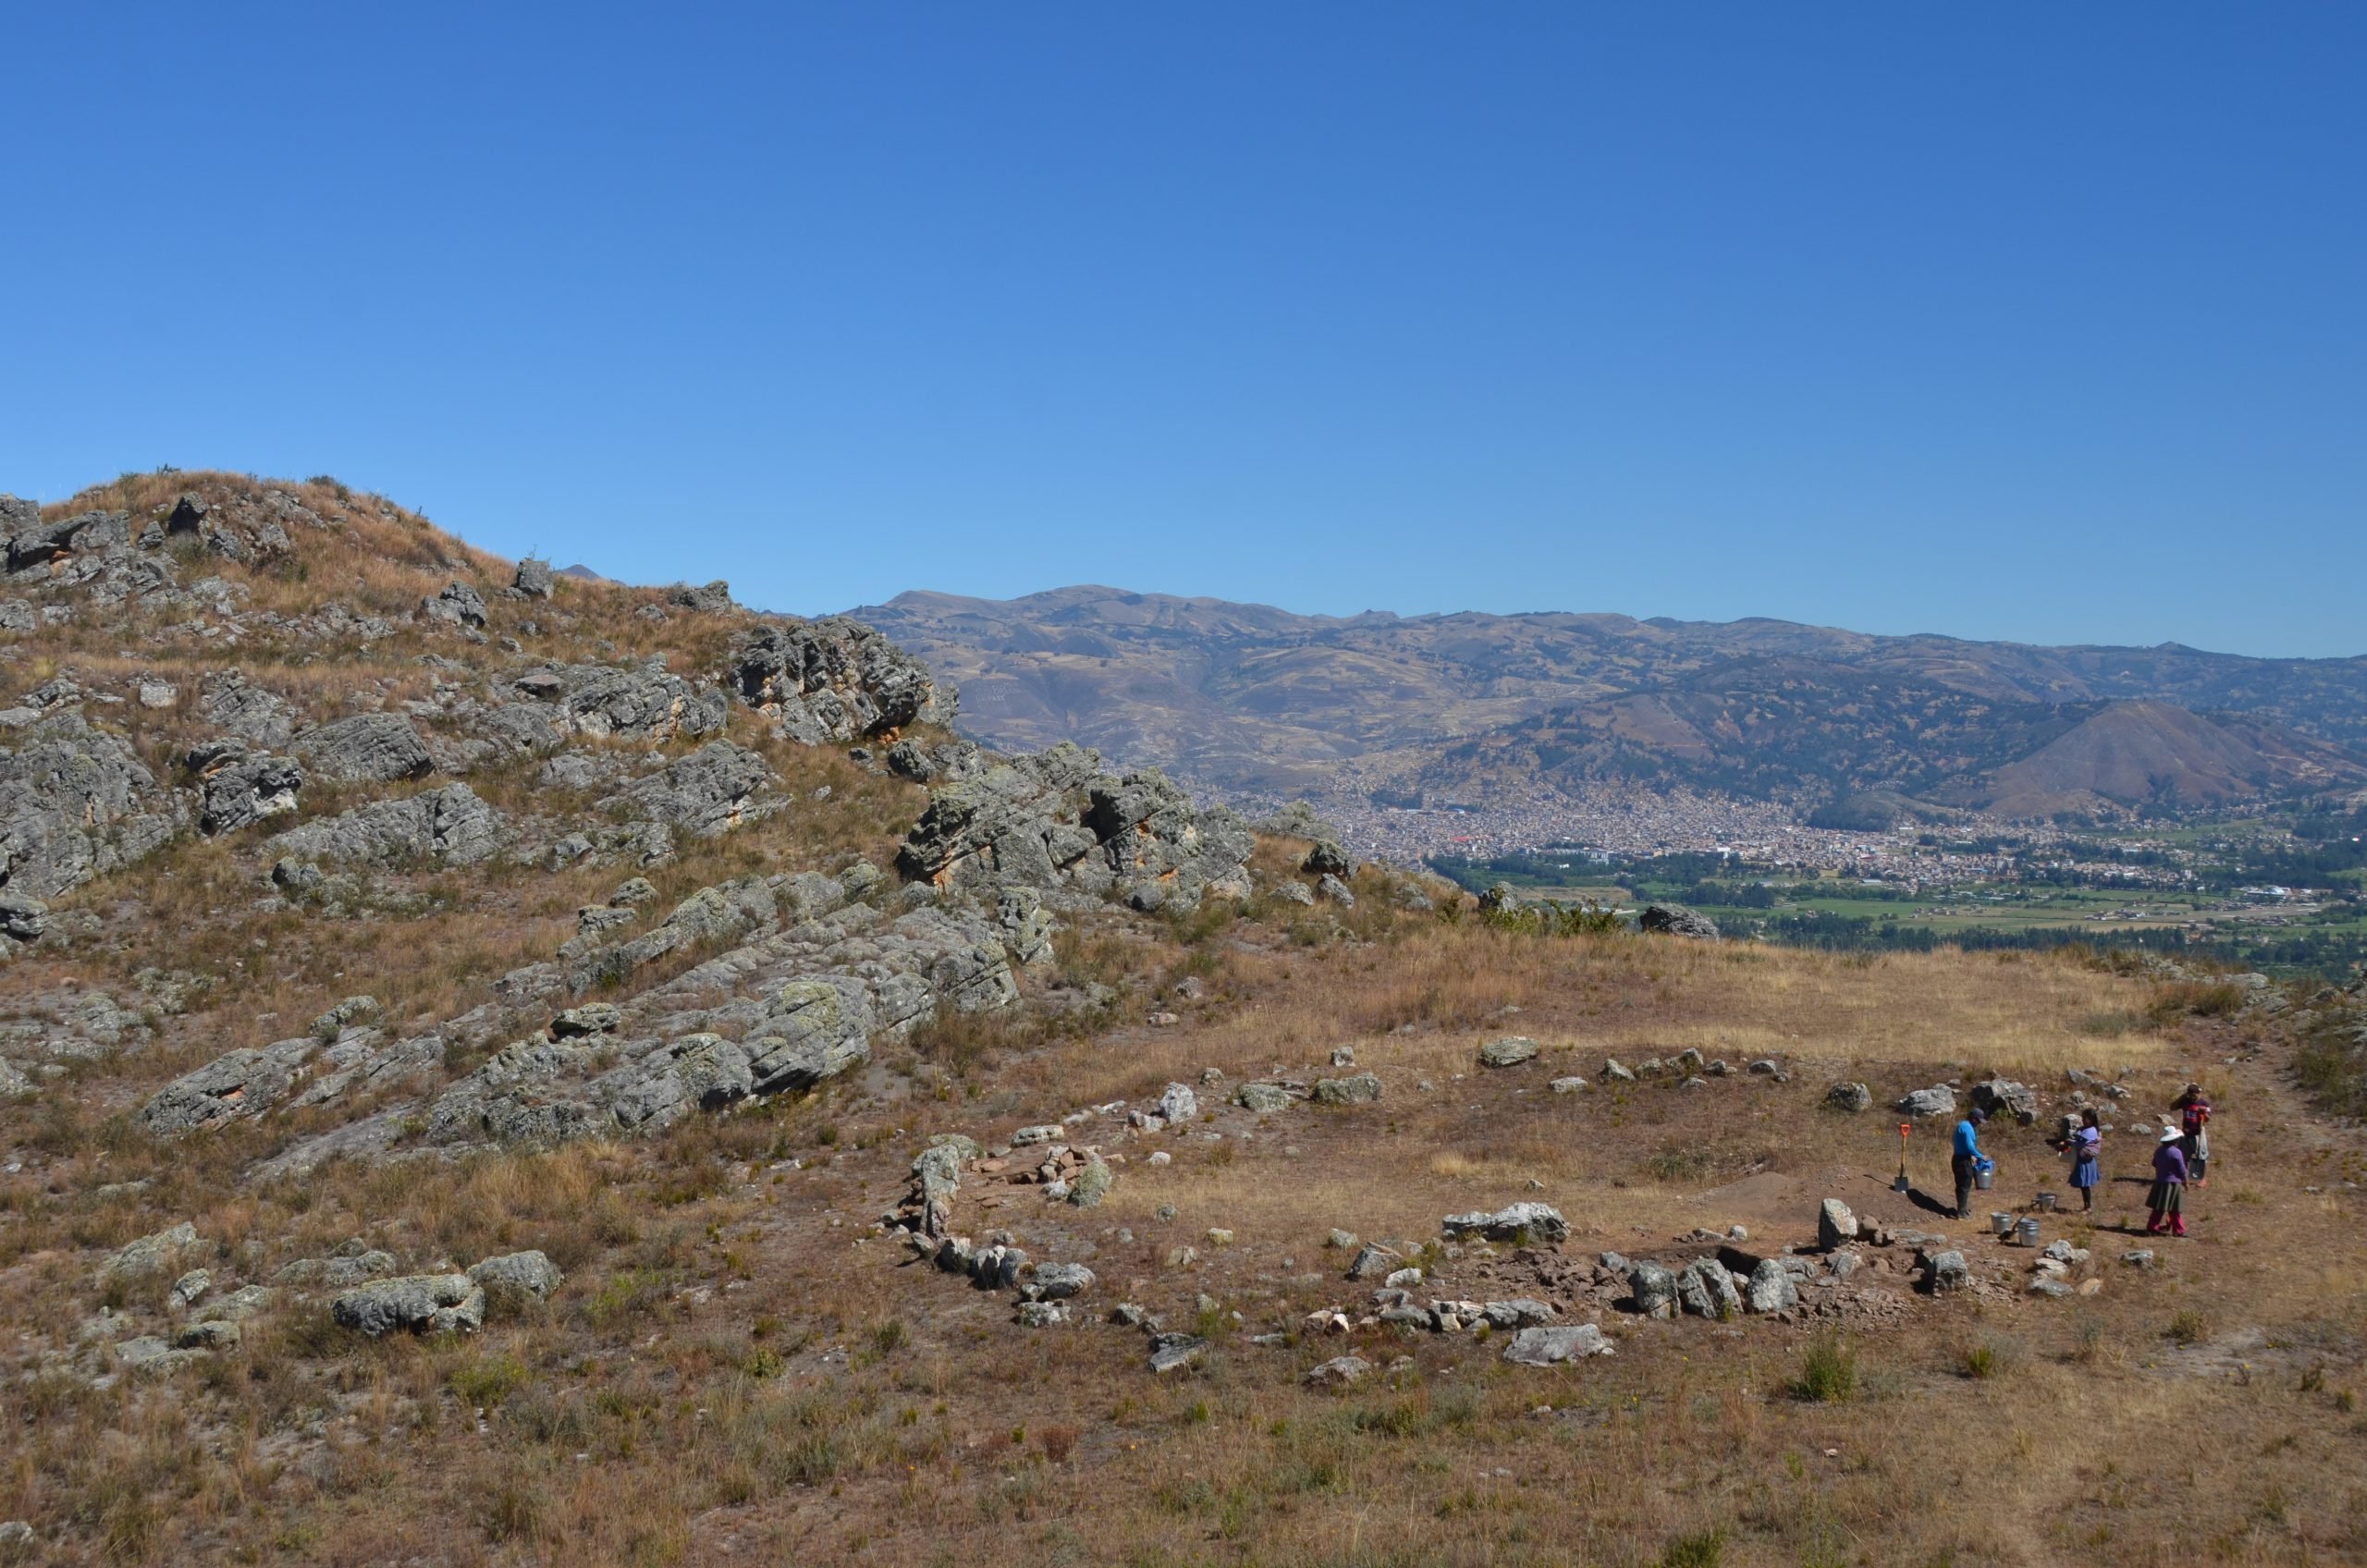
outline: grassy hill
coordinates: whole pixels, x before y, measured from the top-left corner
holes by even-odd
[[[1318,890],[1304,839],[1233,840],[1223,816],[1071,757],[977,757],[941,727],[952,697],[860,628],[755,615],[705,590],[535,581],[395,506],[335,484],[145,475],[14,522],[0,606],[0,1562],[680,1564],[780,1561],[934,1564],[980,1546],[1064,1562],[1801,1564],[2336,1562],[2362,1554],[2367,1149],[2294,1086],[2291,1066],[2348,1082],[2347,1006],[2087,953],[1835,955],[1619,932],[1553,937],[1504,928],[1436,880],[1354,866]],[[2001,1211],[2064,1189],[2051,1130],[2078,1095],[2104,1109],[2110,1180],[2094,1217],[2041,1217],[2073,1249],[2056,1296],[2031,1292],[2038,1256],[1940,1214],[1944,1121],[1918,1121],[1903,1158],[1891,1104],[1907,1091],[1997,1076],[2027,1085],[2035,1121],[1992,1123]],[[2152,1125],[2194,1076],[2218,1102],[2214,1177],[2177,1243],[2132,1234]],[[1657,1317],[1635,1310],[1636,1263],[1768,1282],[1764,1309]],[[902,1000],[808,1075],[767,1089],[730,1074],[784,1032]],[[1541,1366],[1506,1358],[1539,1319],[1612,1352]],[[404,1280],[450,1297],[402,1329],[353,1311]],[[1494,1239],[1447,1220],[1543,1203],[1567,1228]],[[1816,1244],[1825,1198],[1856,1211],[1855,1270]],[[1481,1046],[1517,1035],[1536,1054],[1486,1068]],[[1967,1264],[1960,1288],[1928,1288],[1944,1252]],[[1835,1109],[1833,1084],[1866,1084],[1871,1109]]]

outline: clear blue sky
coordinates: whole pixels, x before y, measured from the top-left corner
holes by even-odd
[[[638,581],[728,577],[749,603],[816,613],[922,587],[1001,596],[1079,581],[1259,600],[1311,611],[1573,608],[1715,619],[1759,613],[1873,630],[2328,655],[2367,651],[2367,6],[950,5],[822,6],[12,6],[0,24],[9,127],[0,160],[0,489],[55,498],[121,470],[166,463],[338,477],[393,495],[491,549],[547,553]]]

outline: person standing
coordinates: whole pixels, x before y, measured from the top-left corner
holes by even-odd
[[[1974,1108],[1956,1127],[1952,1142],[1952,1171],[1954,1176],[1956,1218],[1965,1219],[1970,1216],[1969,1201],[1978,1173],[1988,1161],[1978,1144],[1979,1126],[1986,1120],[1984,1111]]]
[[[2189,1178],[2198,1188],[2206,1185],[2209,1151],[2207,1128],[2212,1117],[2212,1108],[2207,1096],[2199,1082],[2189,1082],[2173,1108],[2180,1113],[2181,1147],[2187,1160]]]
[[[2182,1238],[2186,1233],[2182,1211],[2182,1191],[2189,1173],[2181,1132],[2176,1128],[2165,1128],[2153,1158],[2154,1179],[2147,1198],[2150,1214],[2147,1234],[2168,1234]]]
[[[2073,1163],[2069,1183],[2082,1194],[2082,1212],[2092,1212],[2092,1193],[2100,1182],[2101,1131],[2097,1110],[2091,1108],[2081,1110],[2081,1126],[2076,1129],[2067,1146]]]

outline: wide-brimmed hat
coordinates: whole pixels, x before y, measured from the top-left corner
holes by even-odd
[[[2162,1143],[2169,1143],[2180,1140],[2183,1135],[2179,1130],[2175,1128],[2165,1128],[2158,1141]]]

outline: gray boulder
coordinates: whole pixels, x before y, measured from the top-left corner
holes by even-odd
[[[1754,1269],[1743,1292],[1744,1302],[1749,1311],[1757,1315],[1789,1310],[1798,1305],[1798,1292],[1794,1276],[1778,1258],[1763,1259]]]
[[[38,940],[48,929],[49,907],[44,901],[24,893],[0,890],[0,936],[11,941],[30,943]]]
[[[1539,1047],[1534,1039],[1523,1036],[1507,1036],[1488,1042],[1481,1047],[1478,1053],[1478,1063],[1484,1068],[1507,1068],[1533,1060],[1539,1055]]]
[[[132,1242],[114,1252],[99,1269],[102,1281],[136,1281],[176,1270],[182,1256],[202,1244],[192,1223],[184,1221]]]
[[[338,1325],[374,1338],[398,1330],[438,1332],[472,1331],[483,1325],[486,1292],[463,1273],[415,1275],[380,1280],[345,1292],[332,1301],[332,1317]]]
[[[1353,874],[1355,864],[1337,840],[1326,838],[1318,840],[1302,864],[1302,871],[1312,876],[1329,876],[1344,877]]]
[[[1561,1243],[1568,1234],[1567,1221],[1551,1207],[1537,1202],[1520,1202],[1493,1212],[1478,1211],[1448,1216],[1441,1221],[1441,1229],[1451,1236],[1479,1235],[1489,1240],[1527,1244]]]
[[[173,1137],[236,1118],[259,1116],[286,1097],[295,1086],[303,1065],[320,1047],[316,1039],[307,1036],[281,1041],[264,1047],[236,1049],[166,1085],[141,1109],[141,1121],[157,1136]]]
[[[1933,1293],[1944,1293],[1962,1290],[1969,1284],[1970,1279],[1968,1264],[1962,1253],[1955,1250],[1944,1250],[1928,1255],[1925,1263],[1925,1284]]]
[[[1033,1287],[1040,1299],[1057,1301],[1074,1297],[1090,1289],[1097,1280],[1093,1271],[1081,1263],[1049,1263],[1036,1265],[1033,1278]]]
[[[1592,1356],[1613,1354],[1614,1347],[1597,1326],[1590,1324],[1525,1328],[1516,1332],[1503,1353],[1503,1359],[1519,1365],[1547,1366]]]
[[[1196,1093],[1188,1086],[1179,1083],[1169,1083],[1157,1103],[1157,1113],[1171,1124],[1186,1121],[1197,1116],[1198,1110]]]
[[[1914,1091],[1902,1097],[1895,1108],[1904,1114],[1918,1118],[1928,1118],[1953,1115],[1956,1109],[1955,1094],[1948,1086],[1942,1084]]]
[[[1971,1107],[1992,1117],[2010,1117],[2021,1125],[2032,1125],[2037,1120],[2038,1103],[2035,1092],[2024,1084],[1999,1077],[1973,1084],[1970,1093]]]
[[[1208,1348],[1208,1341],[1196,1336],[1177,1332],[1162,1332],[1152,1336],[1149,1367],[1154,1374],[1162,1375],[1184,1370],[1204,1360]]]
[[[1637,1312],[1647,1317],[1665,1319],[1674,1316],[1678,1306],[1678,1287],[1676,1274],[1657,1263],[1642,1262],[1635,1265],[1629,1274],[1630,1288]]]
[[[1322,1363],[1304,1375],[1303,1381],[1313,1387],[1343,1387],[1353,1385],[1373,1371],[1372,1364],[1358,1355],[1345,1354]]]
[[[301,765],[292,758],[249,751],[240,741],[212,742],[191,750],[185,761],[199,781],[201,806],[199,824],[201,832],[213,836],[247,827],[257,822],[295,811],[305,777]]]
[[[14,892],[47,900],[94,877],[137,863],[169,840],[181,825],[178,809],[127,740],[89,725],[77,711],[55,712],[22,729],[14,749],[0,748],[0,883]]]
[[[1687,1314],[1720,1320],[1730,1318],[1740,1312],[1743,1301],[1731,1275],[1723,1263],[1713,1258],[1698,1258],[1676,1276],[1678,1300]]]
[[[429,619],[451,625],[482,628],[486,624],[487,613],[484,600],[472,585],[458,581],[450,582],[436,596],[423,598],[420,611]]]
[[[1866,1084],[1846,1082],[1832,1084],[1825,1097],[1825,1103],[1829,1108],[1845,1112],[1859,1112],[1870,1109],[1874,1100],[1870,1087]]]
[[[1356,902],[1355,895],[1340,877],[1326,874],[1319,878],[1315,890],[1318,898],[1337,904],[1343,908],[1354,908]]]
[[[294,712],[279,695],[250,680],[242,671],[235,670],[209,672],[201,680],[199,709],[208,723],[260,749],[268,750],[287,746],[296,730]]]
[[[1839,1199],[1829,1198],[1822,1201],[1820,1208],[1818,1227],[1818,1247],[1828,1254],[1858,1237],[1859,1224],[1852,1210]]]
[[[700,586],[676,584],[668,590],[667,602],[673,606],[696,612],[716,613],[727,611],[734,607],[728,582],[718,580]]]
[[[276,836],[271,843],[274,852],[292,861],[353,861],[383,865],[411,862],[460,865],[478,864],[497,853],[508,832],[508,821],[465,785],[457,782],[400,799],[378,801],[322,820],[308,823]]]
[[[604,811],[639,820],[658,822],[698,837],[713,837],[765,817],[786,803],[770,793],[776,778],[759,754],[728,741],[716,741],[638,780],[598,803]]]
[[[1232,1098],[1236,1105],[1262,1115],[1288,1109],[1296,1099],[1289,1091],[1276,1084],[1252,1082],[1245,1082],[1236,1086]]]
[[[1720,934],[1714,923],[1692,910],[1678,905],[1655,903],[1647,906],[1638,916],[1638,926],[1643,932],[1666,934],[1699,939],[1716,939]]]
[[[530,557],[521,560],[517,567],[512,585],[513,592],[522,597],[546,600],[554,596],[556,585],[556,578],[548,561]]]
[[[510,687],[529,704],[538,706],[548,728],[557,734],[657,742],[719,733],[725,727],[729,706],[725,695],[670,673],[662,658],[654,658],[638,667],[625,668],[595,664],[546,666],[514,679]]]
[[[1312,1097],[1316,1103],[1327,1105],[1347,1105],[1375,1103],[1382,1097],[1383,1086],[1377,1075],[1368,1072],[1339,1079],[1318,1079],[1314,1086]]]
[[[925,666],[875,630],[848,619],[834,618],[809,622],[784,619],[770,625],[738,650],[731,683],[742,701],[775,723],[786,738],[809,745],[847,741],[922,722],[953,723],[959,700],[950,686],[939,688]]]
[[[375,713],[352,716],[300,732],[288,742],[297,754],[309,761],[322,777],[347,782],[386,782],[423,777],[434,769],[433,760],[422,738],[408,720],[396,714]]]
[[[545,1300],[561,1285],[564,1276],[541,1250],[529,1250],[485,1258],[467,1270],[468,1280],[486,1290],[490,1298],[497,1301],[506,1296]]]

